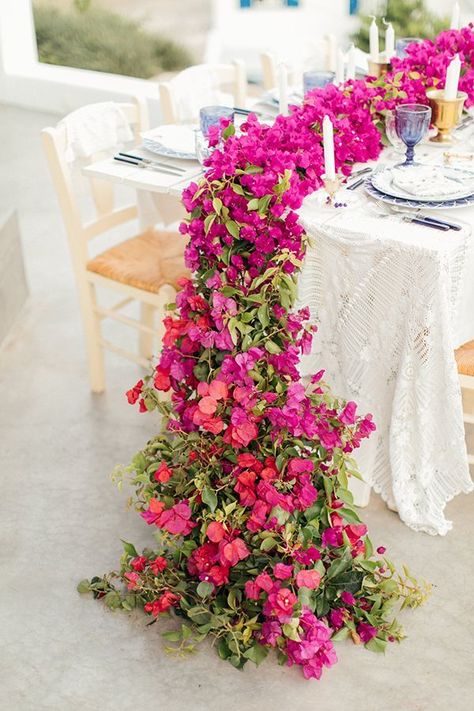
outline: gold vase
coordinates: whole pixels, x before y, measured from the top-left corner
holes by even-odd
[[[378,61],[374,61],[369,55],[368,62],[368,74],[371,76],[375,76],[377,79],[385,75],[390,68],[390,61],[387,61],[383,54],[379,56]]]
[[[438,130],[437,135],[431,138],[430,141],[441,143],[450,143],[452,139],[451,131],[459,124],[467,94],[464,92],[458,92],[456,98],[452,100],[446,100],[444,97],[444,90],[431,90],[426,93],[432,109],[432,121]]]

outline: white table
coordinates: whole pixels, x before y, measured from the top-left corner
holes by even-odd
[[[472,489],[464,440],[461,396],[453,349],[474,336],[474,207],[442,213],[452,220],[465,222],[462,232],[441,232],[376,216],[367,211],[368,201],[360,188],[360,206],[345,210],[323,208],[317,195],[308,197],[299,213],[311,240],[300,281],[300,305],[308,305],[318,328],[311,355],[302,360],[302,375],[326,368],[327,380],[336,394],[357,401],[361,413],[372,412],[378,429],[359,449],[356,458],[367,485],[353,484],[357,504],[366,505],[371,486],[382,496],[390,508],[398,511],[402,520],[413,529],[443,536],[452,526],[444,517],[443,507],[455,494]],[[180,178],[119,164],[111,158],[88,166],[83,173],[137,189],[140,221],[143,228],[155,223],[167,199],[176,211],[183,188],[201,173],[197,163],[182,162],[190,171]],[[438,148],[427,155],[441,156]]]

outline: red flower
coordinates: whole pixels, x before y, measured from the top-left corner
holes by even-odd
[[[129,581],[127,587],[128,590],[132,590],[136,589],[139,585],[140,581],[140,577],[138,573],[136,572],[125,572],[124,577]]]
[[[135,404],[140,396],[144,385],[143,380],[139,380],[134,387],[126,392],[126,396],[129,404]]]
[[[134,571],[138,572],[142,572],[147,564],[148,560],[145,556],[140,556],[133,558],[130,562],[130,564]]]
[[[270,576],[267,572],[263,572],[255,578],[255,582],[260,588],[266,592],[270,592],[274,586],[274,582]]]
[[[259,586],[255,581],[249,580],[245,582],[245,595],[247,599],[254,600],[258,600],[260,596],[261,592],[261,588]]]
[[[282,580],[287,579],[291,577],[293,573],[293,565],[287,565],[282,563],[278,563],[274,566],[273,571],[275,578]]]
[[[170,376],[168,371],[158,366],[155,371],[154,381],[154,385],[157,390],[166,391],[170,389],[171,385]]]
[[[187,536],[197,524],[190,520],[192,513],[190,508],[187,502],[183,501],[162,512],[158,521],[157,525],[172,534]]]
[[[154,475],[155,480],[161,483],[166,483],[170,479],[172,475],[172,471],[164,461],[159,466]]]
[[[226,565],[235,566],[239,561],[248,557],[251,554],[242,538],[236,538],[232,541],[228,542],[221,541],[219,548],[220,562],[221,560],[222,565]]]
[[[157,558],[149,562],[149,566],[153,573],[157,575],[162,572],[166,569],[168,564],[166,559],[162,556],[158,556]]]
[[[313,570],[303,570],[299,571],[296,577],[296,583],[299,588],[304,587],[311,589],[315,589],[319,586],[321,579],[321,575],[317,570],[311,569]]]
[[[277,591],[269,593],[268,598],[264,606],[264,614],[269,617],[274,616],[281,622],[285,623],[290,621],[293,615],[293,610],[297,600],[296,595],[286,588],[282,588]]]
[[[164,503],[158,499],[152,498],[149,502],[149,506],[147,510],[141,512],[141,515],[149,525],[154,524],[158,525],[157,522],[160,516],[164,509]]]
[[[206,534],[210,541],[215,542],[213,543],[218,543],[224,538],[225,532],[224,526],[220,522],[214,521],[207,526]]]
[[[256,501],[255,483],[256,477],[255,471],[247,470],[237,475],[237,483],[233,489],[239,494],[240,504],[243,506],[253,506]]]

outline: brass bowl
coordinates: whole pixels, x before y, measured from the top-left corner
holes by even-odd
[[[431,138],[430,141],[441,143],[450,143],[452,139],[451,135],[451,131],[459,124],[467,94],[464,92],[458,92],[457,97],[451,101],[444,98],[444,90],[431,90],[426,93],[432,109],[432,121],[438,130],[437,135]]]

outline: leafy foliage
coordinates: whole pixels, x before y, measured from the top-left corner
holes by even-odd
[[[82,2],[76,11],[62,11],[55,7],[41,4],[34,6],[35,27],[40,61],[45,63],[86,69],[143,78],[149,78],[160,72],[182,69],[192,63],[191,58],[186,50],[172,41],[146,31],[137,23],[120,15],[101,8],[89,7]]]

